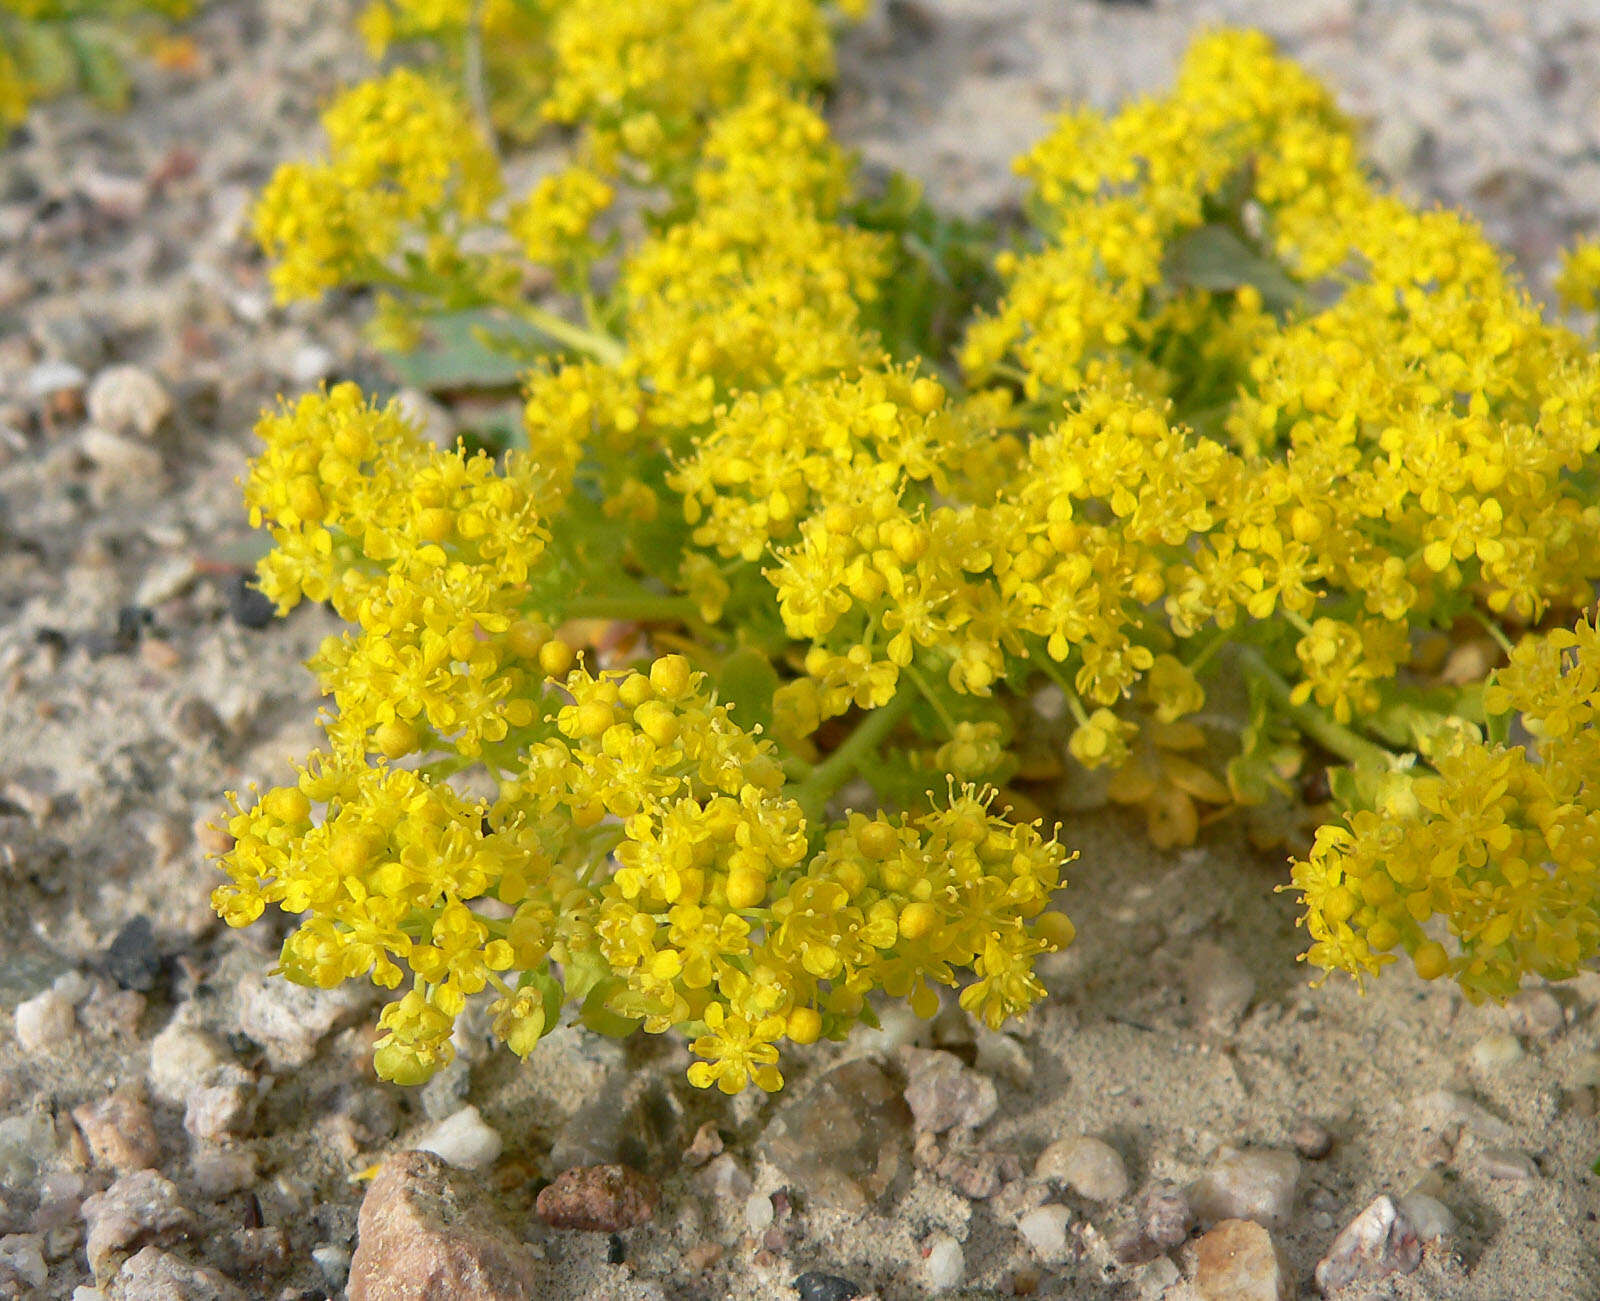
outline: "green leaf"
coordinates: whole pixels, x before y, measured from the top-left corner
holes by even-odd
[[[583,1000],[579,1015],[580,1023],[599,1034],[612,1038],[624,1038],[635,1032],[641,1023],[641,1019],[622,1016],[611,1009],[607,1003],[613,995],[627,988],[627,982],[621,977],[610,976],[597,983]]]
[[[746,648],[733,652],[722,660],[716,675],[719,698],[733,706],[733,719],[740,727],[748,730],[758,724],[766,731],[771,730],[773,714],[772,700],[779,685],[779,678],[768,657],[757,650]]]
[[[484,308],[433,315],[421,324],[422,345],[406,353],[389,353],[389,365],[401,383],[429,392],[517,388],[532,359],[549,352],[547,341],[533,329]]]
[[[69,31],[69,38],[80,81],[87,93],[101,106],[110,109],[125,108],[131,93],[131,80],[119,56],[104,40],[76,31]]]
[[[1207,224],[1176,239],[1167,250],[1164,271],[1167,279],[1177,286],[1219,292],[1230,292],[1249,284],[1260,291],[1267,307],[1274,312],[1288,311],[1303,299],[1302,291],[1277,262],[1252,249],[1238,234],[1223,224]]]
[[[565,1000],[565,991],[546,966],[524,973],[517,984],[519,988],[535,988],[541,996],[545,1015],[545,1034],[559,1025],[560,1013]]]

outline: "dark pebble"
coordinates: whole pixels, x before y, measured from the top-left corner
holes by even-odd
[[[815,1271],[809,1271],[794,1278],[793,1285],[800,1295],[800,1301],[849,1301],[862,1295],[862,1289],[855,1283],[842,1277]]]
[[[157,946],[156,939],[149,919],[141,914],[128,921],[118,932],[105,953],[103,963],[104,972],[122,988],[145,993],[154,988],[161,973],[164,960]]]
[[[621,1237],[616,1234],[611,1234],[608,1239],[607,1250],[607,1264],[618,1265],[624,1263],[626,1256],[625,1245]]]
[[[274,603],[256,588],[250,575],[240,574],[228,583],[226,593],[230,617],[240,626],[250,629],[263,629],[273,621],[275,610]]]

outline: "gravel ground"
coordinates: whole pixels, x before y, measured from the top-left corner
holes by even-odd
[[[318,609],[268,624],[240,581],[252,547],[234,487],[261,406],[326,378],[384,379],[358,340],[359,305],[276,310],[240,220],[275,163],[314,148],[316,105],[366,65],[339,3],[217,0],[196,25],[197,67],[140,71],[133,110],[110,118],[69,102],[43,107],[0,159],[0,1207],[0,1298],[302,1298],[342,1296],[370,1168],[419,1142],[444,1156],[392,1162],[366,1199],[364,1277],[456,1270],[452,1296],[594,1298],[1031,1296],[1088,1298],[1594,1298],[1600,976],[1484,1009],[1400,975],[1361,997],[1346,983],[1307,987],[1281,867],[1221,832],[1186,854],[1158,854],[1113,812],[1072,820],[1080,943],[1046,972],[1053,997],[1010,1034],[978,1033],[957,1011],[796,1056],[781,1099],[705,1097],[684,1084],[682,1044],[557,1033],[523,1066],[464,1036],[462,1062],[419,1092],[388,1088],[370,1075],[370,1000],[265,982],[277,935],[227,932],[209,914],[208,829],[223,789],[273,777],[313,739],[314,686],[299,664],[333,625]],[[1384,171],[1416,198],[1468,206],[1542,284],[1560,244],[1600,222],[1600,16],[1591,0],[1365,3],[1355,0],[1138,4],[1061,0],[892,2],[845,42],[835,119],[866,160],[923,176],[940,202],[978,213],[1015,202],[1008,164],[1068,97],[1105,105],[1164,84],[1191,31],[1216,20],[1263,26],[1335,85]],[[562,1172],[622,1160],[644,1178]]]

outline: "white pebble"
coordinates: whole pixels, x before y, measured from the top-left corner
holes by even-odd
[[[1091,1201],[1113,1202],[1127,1194],[1129,1183],[1125,1165],[1120,1155],[1109,1144],[1090,1136],[1080,1135],[1059,1140],[1046,1148],[1037,1161],[1034,1172],[1036,1178],[1065,1184],[1079,1195]]]
[[[1419,1191],[1413,1191],[1401,1197],[1398,1202],[1399,1210],[1412,1224],[1420,1241],[1431,1241],[1449,1237],[1454,1233],[1456,1226],[1455,1216],[1445,1204],[1429,1194]]]
[[[769,1194],[753,1193],[746,1200],[744,1210],[745,1221],[751,1231],[758,1233],[763,1231],[772,1224],[774,1217],[774,1208]]]
[[[1523,1048],[1516,1036],[1506,1033],[1496,1033],[1485,1036],[1474,1045],[1471,1051],[1473,1064],[1480,1072],[1491,1073],[1501,1070],[1514,1063],[1523,1056]]]
[[[1234,1219],[1255,1221],[1267,1226],[1285,1223],[1291,1212],[1299,1171],[1299,1160],[1289,1152],[1266,1149],[1230,1149],[1224,1148],[1211,1168],[1188,1190],[1190,1203],[1199,1219],[1208,1224]]]
[[[61,990],[52,988],[19,1004],[15,1007],[16,1039],[27,1052],[34,1053],[59,1048],[65,1039],[72,1034],[75,1022],[73,1001]]]
[[[480,1169],[488,1166],[499,1156],[503,1148],[503,1142],[499,1134],[483,1120],[477,1108],[469,1105],[435,1125],[415,1146],[416,1150],[434,1153],[452,1165],[466,1169]]]
[[[955,1287],[963,1280],[965,1269],[964,1254],[960,1243],[950,1234],[940,1232],[930,1237],[924,1245],[925,1256],[924,1269],[928,1286],[937,1291]]]
[[[48,1279],[48,1270],[43,1253],[43,1238],[37,1234],[11,1234],[0,1238],[0,1263],[22,1281],[36,1288],[42,1288]]]
[[[171,1106],[184,1106],[189,1095],[202,1081],[208,1073],[227,1061],[222,1048],[210,1036],[174,1019],[151,1041],[148,1076],[151,1091],[157,1099]]]
[[[171,413],[172,402],[160,381],[146,371],[131,365],[112,366],[97,374],[89,387],[86,403],[90,419],[103,429],[117,435],[136,434],[148,439]]]
[[[1058,1204],[1044,1204],[1028,1212],[1017,1220],[1018,1232],[1034,1253],[1044,1262],[1051,1263],[1064,1259],[1067,1253],[1067,1229],[1071,1216],[1068,1207]]]
[[[1525,1182],[1538,1177],[1538,1167],[1527,1153],[1508,1147],[1484,1148],[1479,1155],[1479,1165],[1490,1178],[1512,1182]]]

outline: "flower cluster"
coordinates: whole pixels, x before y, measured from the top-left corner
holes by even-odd
[[[275,260],[271,281],[280,300],[314,296],[339,285],[405,283],[407,278],[495,280],[496,265],[463,252],[460,235],[467,224],[482,217],[502,186],[497,162],[488,144],[458,99],[435,81],[411,69],[399,68],[381,79],[354,87],[333,103],[322,117],[331,147],[326,161],[283,164],[258,200],[253,217],[256,238]]]
[[[775,1087],[780,1043],[843,1036],[886,993],[931,1014],[940,985],[993,1024],[1040,996],[1031,960],[1072,937],[1050,901],[1067,854],[1031,820],[1048,782],[1100,767],[1107,798],[1140,813],[1157,845],[1188,844],[1208,821],[1241,810],[1293,829],[1323,771],[1348,824],[1325,830],[1296,870],[1318,962],[1370,971],[1399,947],[1476,993],[1505,994],[1525,971],[1564,974],[1595,950],[1584,862],[1593,746],[1532,757],[1485,741],[1507,708],[1562,744],[1584,726],[1590,682],[1538,628],[1573,622],[1600,580],[1600,362],[1578,334],[1545,318],[1505,260],[1461,214],[1415,211],[1374,187],[1328,93],[1253,33],[1216,32],[1195,43],[1171,92],[1107,117],[1075,110],[1020,165],[1035,187],[1033,242],[993,255],[1001,296],[948,355],[908,353],[905,341],[941,339],[903,275],[937,225],[917,204],[869,203],[808,92],[832,63],[823,8],[797,0],[638,4],[485,6],[382,0],[378,36],[477,46],[507,22],[540,51],[537,118],[573,126],[570,156],[519,199],[504,203],[484,113],[424,74],[403,71],[349,93],[329,110],[330,158],[276,177],[258,211],[285,293],[365,282],[392,295],[391,316],[492,307],[544,343],[525,377],[519,446],[498,457],[432,447],[399,415],[344,385],[266,416],[245,496],[275,541],[260,582],[280,606],[325,599],[352,625],[312,662],[330,702],[327,752],[236,817],[219,909],[241,925],[272,904],[303,917],[284,949],[284,974],[321,984],[362,975],[406,992],[384,1012],[380,1070],[411,1081],[448,1059],[451,1023],[468,998],[492,999],[498,1034],[522,1054],[571,1007],[591,1026],[687,1033],[696,1085]],[[1426,929],[1438,914],[1458,938],[1454,957]],[[1579,302],[1587,261],[1578,253],[1565,280]],[[857,777],[873,790],[855,809],[840,802]]]
[[[1460,737],[1434,759],[1434,773],[1391,786],[1381,807],[1320,828],[1310,858],[1294,865],[1294,885],[1304,899],[1312,962],[1360,974],[1376,972],[1402,948],[1425,979],[1453,975],[1471,996],[1506,997],[1528,971],[1549,979],[1569,978],[1600,951],[1600,633],[1593,621],[1579,621],[1574,628],[1529,638],[1514,650],[1486,693],[1485,707],[1492,716],[1516,711],[1533,739],[1531,747]]]

